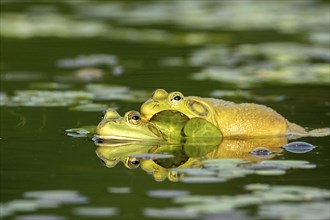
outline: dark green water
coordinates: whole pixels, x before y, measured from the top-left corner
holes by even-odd
[[[311,152],[300,154],[291,153],[285,150],[273,159],[306,161],[317,166],[309,169],[290,168],[282,175],[262,175],[252,174],[215,183],[196,183],[174,182],[168,180],[156,181],[153,176],[142,169],[128,169],[121,163],[110,169],[104,166],[95,153],[96,147],[90,138],[74,138],[66,135],[65,129],[88,125],[98,125],[102,110],[89,112],[69,110],[74,105],[64,106],[33,106],[33,97],[31,100],[32,106],[27,106],[27,101],[19,104],[13,99],[18,96],[16,91],[33,89],[32,82],[51,82],[66,83],[72,86],[66,91],[77,90],[86,91],[87,84],[99,84],[125,86],[130,89],[128,95],[139,89],[148,95],[142,96],[146,100],[155,89],[162,88],[168,91],[180,91],[185,95],[208,97],[216,90],[228,90],[236,93],[222,98],[237,102],[256,102],[273,108],[290,121],[308,128],[330,127],[329,43],[308,41],[312,33],[324,33],[324,23],[312,22],[306,28],[298,18],[292,18],[293,26],[297,28],[292,31],[273,30],[270,26],[256,29],[252,27],[231,29],[225,26],[214,25],[205,29],[203,22],[199,23],[202,14],[196,14],[196,20],[184,20],[186,13],[197,9],[196,2],[191,0],[192,6],[177,3],[183,17],[162,15],[164,9],[170,5],[166,0],[157,3],[139,2],[128,4],[123,1],[105,1],[110,5],[125,5],[126,15],[116,15],[96,16],[84,17],[76,3],[25,1],[4,1],[0,4],[2,17],[0,51],[1,94],[5,94],[10,100],[2,103],[0,115],[1,119],[0,128],[0,216],[4,219],[39,219],[61,219],[155,219],[159,218],[218,219],[283,219],[291,214],[285,214],[277,216],[261,213],[263,204],[248,203],[223,212],[220,206],[210,211],[202,211],[191,217],[181,210],[182,215],[165,210],[163,214],[150,215],[147,210],[163,210],[167,208],[182,208],[185,204],[176,203],[173,199],[150,196],[150,190],[183,190],[191,195],[208,196],[227,196],[231,198],[250,193],[244,187],[249,184],[268,184],[272,187],[281,186],[313,187],[315,190],[330,190],[329,136],[298,139],[316,146]],[[323,64],[328,74],[312,81],[302,73],[296,73],[297,82],[288,83],[276,80],[259,80],[265,76],[258,76],[253,83],[248,84],[222,80],[196,80],[191,77],[193,73],[201,72],[210,66],[221,67],[230,59],[234,59],[233,64],[227,63],[227,67],[238,71],[245,66],[255,66],[267,68],[274,62],[277,70],[292,63],[306,67],[318,64]],[[75,24],[61,37],[57,36],[56,26],[50,27],[42,35],[42,29],[33,31],[31,35],[24,38],[19,32],[10,35],[8,29],[20,29],[11,22],[17,19],[7,17],[10,13],[36,15],[58,14],[69,20],[97,22],[112,26],[108,33],[96,34],[88,37],[80,36],[81,32],[74,33]],[[108,66],[103,64],[90,67],[102,69],[105,74],[100,79],[84,80],[79,79],[70,80],[56,78],[60,76],[70,75],[82,67],[62,68],[55,63],[59,60],[94,54],[115,54],[119,60],[115,66],[123,68],[123,73],[117,77]],[[73,190],[85,199],[84,202],[60,203],[57,207],[16,209],[8,210],[8,204],[16,200],[27,200],[26,192],[44,190]],[[305,58],[298,56],[299,52],[291,54],[281,63],[273,60],[260,52],[247,56],[241,55],[234,49],[244,44],[256,45],[271,42],[301,43],[301,47],[310,47],[304,50]],[[325,219],[330,216],[328,191],[322,197],[295,201],[288,199],[270,201],[266,204],[277,205],[286,204],[289,200],[291,205],[322,203],[321,210],[300,210],[301,216],[291,216],[292,219],[309,219],[308,213],[323,213],[313,219]],[[207,46],[214,47],[220,45],[230,48],[225,56],[210,55],[215,61],[206,61],[200,65],[194,65],[190,60],[194,52]],[[130,110],[138,110],[144,101],[123,99],[119,94],[116,99],[103,101],[92,99],[88,101],[117,107],[121,115]],[[78,207],[107,207],[116,208],[117,213],[83,215],[75,212]],[[310,14],[305,18],[312,20],[311,15],[319,10],[330,7],[326,3],[315,1],[314,4],[293,6],[289,9],[310,7]],[[145,36],[135,34],[157,29],[172,34],[172,38],[164,38],[150,39],[147,32]],[[147,23],[134,21],[134,14],[139,12],[151,17]],[[212,9],[214,2],[210,1],[208,5],[201,6],[202,13],[214,13],[220,8]],[[206,38],[189,41],[185,34],[202,33]],[[315,48],[322,48],[324,55],[317,56],[307,53]],[[109,188],[118,188],[129,189],[128,193],[109,192]],[[155,14],[148,14],[148,10],[158,10],[163,17],[158,20]],[[28,21],[35,25],[44,23],[41,17]],[[162,64],[165,58],[174,58],[175,63]],[[55,18],[54,23],[60,26],[67,21],[58,22]],[[84,1],[96,5],[101,1]],[[268,97],[285,97],[278,100]],[[35,72],[39,78],[31,77]],[[271,6],[266,4],[260,10]],[[131,14],[133,21],[127,20]],[[214,37],[216,33],[223,37]],[[306,73],[313,75],[313,71]],[[141,19],[143,15],[136,16]],[[276,56],[270,52],[270,56]]]

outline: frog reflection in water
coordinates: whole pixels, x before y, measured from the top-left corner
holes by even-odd
[[[277,154],[284,150],[280,147],[287,143],[286,137],[278,137],[276,138],[252,139],[241,140],[227,139],[223,139],[221,144],[211,141],[206,141],[202,142],[197,139],[191,142],[187,142],[180,144],[174,144],[143,142],[134,142],[116,143],[98,140],[95,142],[97,155],[107,167],[112,168],[120,161],[129,169],[134,169],[139,167],[153,176],[156,181],[163,181],[167,179],[174,182],[179,181],[185,177],[182,173],[172,170],[174,168],[201,168],[204,166],[203,161],[209,159],[216,159],[237,158],[245,160],[249,162],[255,162],[273,158]],[[268,155],[262,156],[252,154],[250,152],[261,146],[273,153]],[[173,158],[163,158],[158,155],[173,155]]]
[[[141,107],[141,114],[143,119],[148,120],[154,115],[161,111],[168,110],[173,110],[181,112],[191,118],[197,117],[205,119],[218,127],[224,137],[246,138],[257,137],[270,137],[289,136],[293,138],[297,138],[307,136],[325,136],[330,135],[330,128],[314,129],[316,130],[307,131],[302,127],[296,124],[290,122],[271,108],[265,106],[252,103],[246,103],[238,104],[228,101],[210,98],[204,98],[193,96],[184,97],[180,92],[167,93],[164,89],[157,89],[153,94],[151,99],[147,100]]]

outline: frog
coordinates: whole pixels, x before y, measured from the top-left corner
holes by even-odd
[[[221,133],[217,127],[204,119],[198,118],[190,119],[185,115],[177,111],[168,110],[162,111],[156,114],[149,120],[142,119],[140,113],[134,110],[126,112],[122,118],[118,112],[113,109],[108,109],[103,113],[101,122],[97,126],[95,134],[95,138],[106,140],[133,141],[166,141],[170,143],[180,143],[184,137],[188,142],[193,138],[213,138],[217,140],[221,140]]]
[[[308,131],[300,125],[290,122],[276,111],[271,108],[264,105],[253,103],[236,103],[220,99],[210,98],[206,98],[195,96],[184,96],[181,92],[177,91],[169,93],[163,89],[156,89],[153,93],[151,98],[141,105],[140,111],[142,119],[149,120],[157,113],[166,110],[173,110],[178,111],[186,115],[190,118],[203,118],[218,127],[222,134],[223,138],[236,138],[243,139],[247,138],[276,137],[286,136],[295,139],[308,136],[317,137],[330,135],[330,128],[321,128]]]
[[[97,126],[95,133],[95,137],[99,139],[106,140],[130,141],[145,140],[163,140],[164,136],[157,127],[148,121],[142,120],[139,112],[133,110],[126,112],[122,118],[117,111],[113,109],[108,109],[101,115],[101,122]]]

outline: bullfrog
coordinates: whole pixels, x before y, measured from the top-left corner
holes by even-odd
[[[229,101],[211,98],[203,98],[195,96],[185,96],[180,92],[177,91],[169,93],[163,89],[157,89],[153,94],[151,99],[147,100],[141,107],[140,111],[143,119],[145,120],[149,120],[156,114],[161,111],[168,110],[173,110],[178,111],[186,115],[190,118],[202,118],[212,123],[220,129],[223,137],[243,138],[260,137],[273,137],[284,136],[291,137],[292,139],[305,136],[325,136],[330,134],[330,128],[315,129],[308,132],[302,127],[294,123],[290,122],[274,110],[269,107],[263,105],[251,103],[243,103],[239,104]]]
[[[162,111],[156,114],[149,120],[143,120],[139,112],[135,111],[128,111],[122,118],[114,109],[107,109],[102,116],[102,120],[96,128],[95,137],[101,139],[121,140],[122,141],[128,140],[132,141],[141,140],[141,141],[150,140],[164,141],[176,143],[180,143],[183,138],[188,138],[188,143],[193,138],[199,137],[202,138],[213,138],[217,140],[221,140],[221,131],[211,123],[204,119],[198,118],[190,119],[185,115],[177,111],[168,110]]]
[[[125,140],[162,140],[164,139],[163,135],[156,126],[148,121],[142,120],[139,112],[135,111],[130,111],[125,113],[124,117],[121,117],[118,112],[112,109],[108,109],[103,113],[101,122],[98,125],[96,129],[95,136],[100,139]]]

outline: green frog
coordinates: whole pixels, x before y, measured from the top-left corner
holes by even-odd
[[[220,140],[221,138],[221,133],[218,128],[211,123],[204,119],[198,118],[189,119],[187,116],[177,111],[168,110],[162,111],[156,114],[149,120],[142,119],[140,113],[136,111],[128,111],[122,118],[114,109],[109,109],[102,115],[102,120],[98,125],[96,129],[95,136],[96,138],[106,140],[133,141],[165,141],[169,143],[179,143],[183,141],[189,141],[193,138],[214,138]]]

